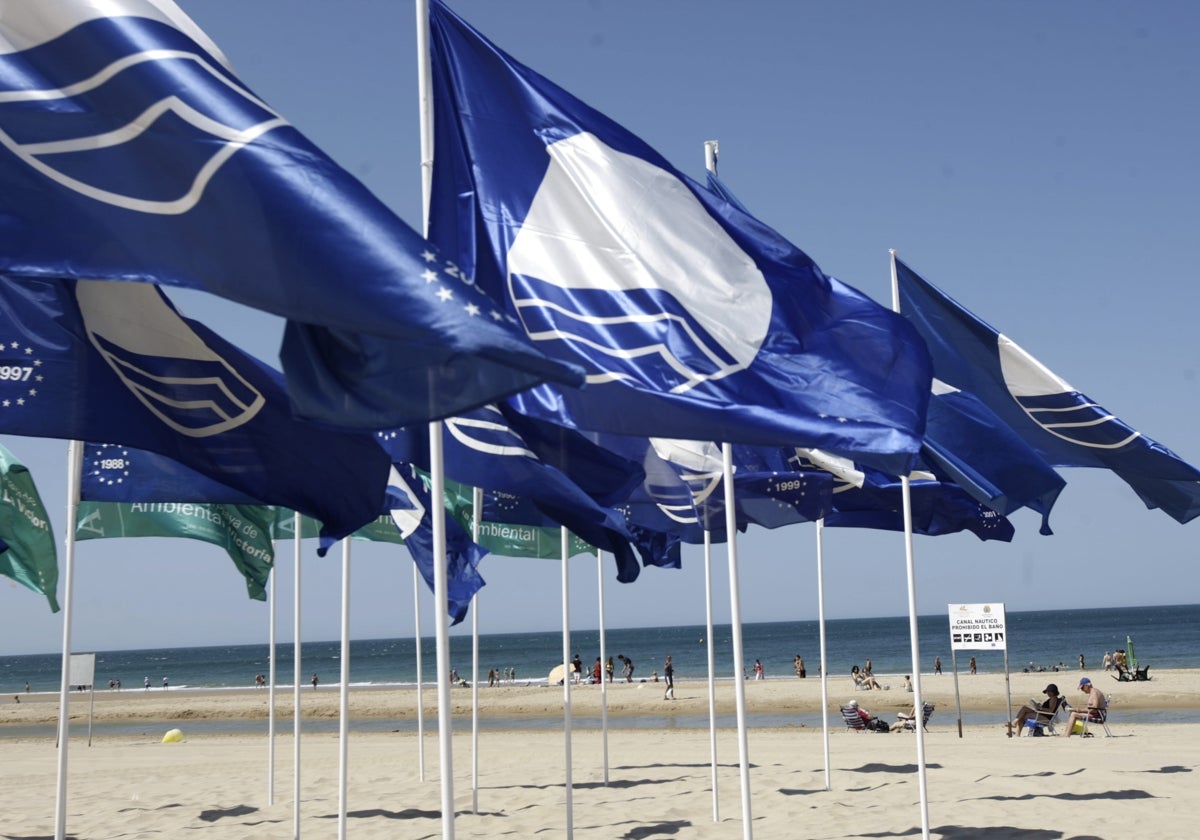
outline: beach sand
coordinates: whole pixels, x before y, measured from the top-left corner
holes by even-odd
[[[1122,720],[1122,710],[1200,708],[1200,670],[1156,672],[1151,683],[1120,684],[1091,672],[1115,696],[1109,725],[1116,737],[1008,739],[1004,734],[1004,678],[993,673],[959,677],[964,711],[995,711],[995,725],[956,727],[952,676],[923,676],[925,700],[939,704],[925,739],[930,833],[937,838],[1166,838],[1191,836],[1200,805],[1195,793],[1200,765],[1200,724],[1140,724]],[[285,838],[293,836],[293,747],[290,691],[278,693],[274,804],[268,804],[267,691],[182,692],[139,689],[96,693],[96,721],[129,721],[144,734],[86,737],[87,695],[72,696],[66,834],[80,838]],[[717,735],[719,820],[714,821],[708,730],[672,726],[675,714],[707,714],[707,688],[703,681],[680,680],[675,703],[662,700],[661,683],[614,684],[609,692],[609,780],[604,784],[602,734],[594,727],[574,731],[571,742],[573,829],[578,838],[738,838],[744,835],[736,732],[722,727]],[[891,691],[853,692],[846,677],[831,681],[830,787],[827,791],[820,727],[750,728],[748,739],[753,835],[760,838],[835,838],[921,836],[916,740],[912,734],[847,732],[836,707],[852,698],[889,719],[911,702],[895,677],[883,677]],[[453,690],[456,838],[560,836],[566,835],[565,740],[561,729],[481,731],[479,739],[478,813],[473,812],[469,689]],[[433,838],[442,836],[435,692],[426,691],[425,779],[421,778],[415,732],[350,732],[347,834],[362,838]],[[12,736],[12,725],[52,723],[57,712],[57,696],[31,695],[0,705],[0,784],[5,792],[0,817],[0,838],[53,837],[57,755],[52,738]],[[337,836],[339,747],[337,734],[311,733],[301,740],[300,837]],[[483,718],[562,716],[562,688],[509,686],[479,690]],[[748,682],[748,711],[782,714],[820,710],[820,682],[813,679]],[[414,716],[415,691],[364,689],[350,692],[351,719],[401,719]],[[1053,681],[1075,702],[1078,673],[1012,675],[1014,708]],[[263,735],[188,734],[189,721],[263,719]],[[326,687],[302,690],[302,718],[337,717],[339,692]],[[572,689],[572,712],[581,718],[599,715],[599,687]],[[732,713],[735,687],[726,681],[717,688],[720,709]],[[621,716],[656,722],[655,728],[621,728]],[[182,743],[161,744],[162,734],[176,726],[185,732]]]

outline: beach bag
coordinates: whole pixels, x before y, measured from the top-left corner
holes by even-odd
[[[1081,720],[1076,720],[1072,728],[1072,734],[1079,735],[1083,734],[1084,730],[1084,722]]]
[[[883,719],[876,718],[875,720],[871,722],[871,725],[875,731],[885,733],[890,732],[890,725]]]

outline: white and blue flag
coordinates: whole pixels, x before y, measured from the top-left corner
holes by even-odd
[[[369,436],[328,430],[292,417],[279,373],[243,352],[200,323],[183,317],[155,285],[140,283],[7,278],[0,282],[0,433],[123,444],[151,451],[190,468],[182,476],[171,476],[170,461],[158,459],[158,476],[175,485],[198,472],[212,481],[157,501],[197,500],[281,505],[320,519],[330,537],[342,537],[375,518],[381,510],[390,461]],[[107,451],[88,446],[90,485],[117,493],[141,461],[118,448]]]
[[[895,470],[905,467],[921,442],[930,378],[928,355],[910,325],[860,293],[821,272],[812,260],[765,225],[682,174],[634,135],[499,50],[436,0],[431,1],[435,152],[430,237],[471,279],[500,301],[546,355],[584,367],[589,387],[581,389],[532,389],[512,399],[526,413],[583,429],[621,434],[782,445],[808,442]]]
[[[200,289],[289,319],[283,361],[292,395],[305,412],[336,426],[369,430],[432,419],[485,403],[548,378],[578,384],[579,375],[539,353],[455,267],[239,79],[220,50],[171,0],[4,2],[0,15],[0,276],[142,281]],[[345,352],[367,343],[371,352]],[[382,406],[375,394],[392,394]]]
[[[1200,471],[1163,446],[1137,431],[1062,379],[1010,339],[967,310],[897,259],[901,312],[916,326],[930,348],[937,379],[979,397],[1001,420],[1054,467],[1093,467],[1109,469],[1129,484],[1148,508],[1159,508],[1182,524],[1200,515]]]

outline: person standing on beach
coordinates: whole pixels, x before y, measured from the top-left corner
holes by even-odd
[[[30,693],[30,684],[27,680],[24,687],[25,693]]]
[[[671,655],[667,655],[664,665],[664,675],[666,687],[664,694],[664,700],[675,700],[673,679],[674,671]]]
[[[969,662],[969,673],[974,676],[977,672],[976,660],[974,656],[971,656]]]
[[[934,670],[935,674],[942,674],[942,667],[941,662],[940,657],[935,657]]]
[[[310,681],[314,690],[316,690],[318,686],[319,682],[319,678],[317,673],[313,673]]]
[[[144,678],[144,686],[145,690],[149,690],[151,684],[150,679],[147,674]]]
[[[1111,652],[1106,651],[1103,658],[1103,670],[1107,672],[1112,670],[1113,665]]]
[[[594,663],[592,671],[592,680],[594,684],[600,684],[602,680],[603,666],[601,658],[597,657]]]
[[[755,680],[761,680],[765,679],[763,666],[760,659],[755,660],[754,668]]]
[[[614,673],[614,662],[612,657],[610,655],[605,665],[605,670],[608,682],[612,684]]]
[[[797,677],[803,679],[803,661],[798,654],[794,658],[794,670]]]
[[[1085,670],[1085,658],[1083,653],[1080,653],[1078,657],[1079,667],[1080,670]]]
[[[169,685],[168,677],[164,676],[162,682],[162,683],[164,690],[168,689]]]

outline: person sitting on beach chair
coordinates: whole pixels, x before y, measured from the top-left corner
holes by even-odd
[[[916,707],[914,705],[911,712],[907,714],[903,713],[898,713],[896,722],[891,725],[890,731],[910,730],[915,732],[918,720]],[[927,724],[935,708],[935,704],[925,703],[923,707],[922,715],[919,719],[922,726],[927,732]]]
[[[1082,721],[1105,724],[1107,715],[1107,699],[1095,685],[1086,676],[1080,679],[1079,688],[1088,697],[1086,709],[1072,711],[1067,719],[1065,736],[1070,737],[1077,722]]]
[[[871,714],[867,710],[860,708],[857,700],[851,700],[847,705],[839,707],[848,728],[860,731],[880,731],[885,732],[890,731],[889,725],[884,721]]]
[[[1014,720],[1006,724],[1010,736],[1020,736],[1030,720],[1034,722],[1029,734],[1033,734],[1033,728],[1048,726],[1052,729],[1054,720],[1065,701],[1060,695],[1056,684],[1050,683],[1043,691],[1047,699],[1039,703],[1035,700],[1031,699],[1029,704],[1022,706]]]

